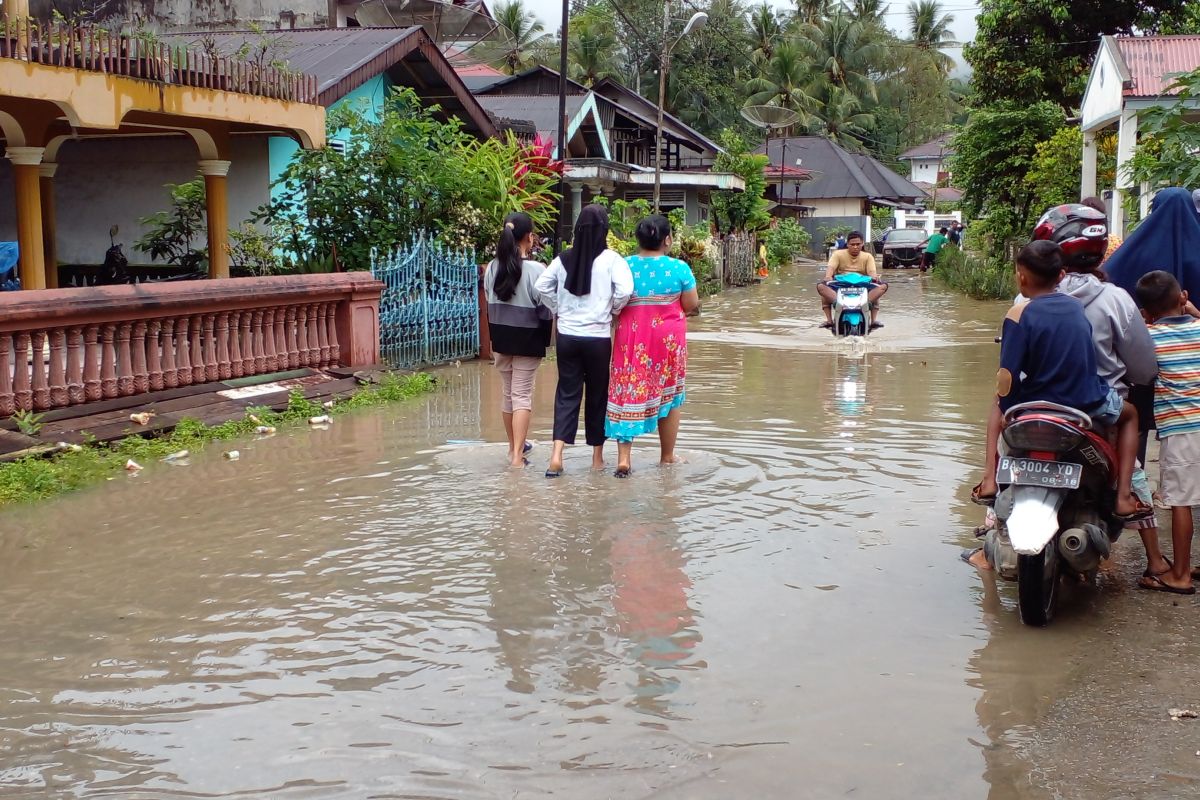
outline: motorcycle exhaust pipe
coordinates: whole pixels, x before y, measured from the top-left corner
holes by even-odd
[[[1060,553],[1075,572],[1084,573],[1096,568],[1099,564],[1100,556],[1092,545],[1091,538],[1086,530],[1079,528],[1070,528],[1059,535],[1058,548]]]

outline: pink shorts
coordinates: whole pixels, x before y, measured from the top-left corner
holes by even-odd
[[[502,384],[502,410],[505,414],[523,410],[531,412],[535,376],[542,359],[534,357],[506,355],[494,352],[494,363],[501,376]]]

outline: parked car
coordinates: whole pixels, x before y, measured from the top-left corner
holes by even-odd
[[[882,268],[887,269],[919,266],[922,250],[921,245],[927,237],[923,229],[898,229],[889,232],[882,248]]]

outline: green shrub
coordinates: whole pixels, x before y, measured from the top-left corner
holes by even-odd
[[[976,299],[991,299],[1012,300],[1017,294],[1013,265],[1001,256],[986,259],[951,246],[943,248],[938,256],[933,275],[946,285]]]
[[[811,235],[795,219],[787,218],[780,221],[778,225],[765,233],[765,241],[767,248],[768,266],[775,268],[792,263],[796,258],[807,254],[811,240]]]

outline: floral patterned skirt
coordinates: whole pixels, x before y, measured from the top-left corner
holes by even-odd
[[[657,431],[658,420],[685,401],[686,345],[686,321],[677,295],[670,298],[634,298],[621,314],[614,341],[605,435],[620,442],[631,442],[636,436]]]

